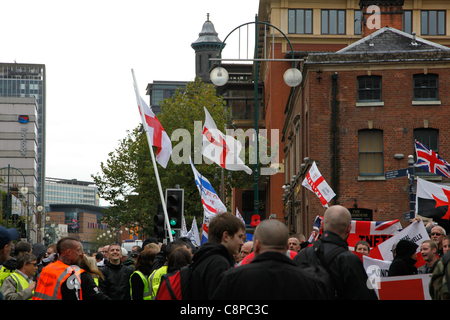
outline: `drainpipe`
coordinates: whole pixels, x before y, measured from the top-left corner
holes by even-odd
[[[334,146],[334,171],[333,188],[335,193],[337,194],[337,176],[338,178],[337,171],[337,109],[336,111],[337,107],[336,108],[337,102],[336,92],[337,90],[337,83],[338,75],[336,71],[332,76],[333,88],[333,124]],[[334,199],[334,203],[336,206],[337,202],[337,199],[338,195],[336,195]]]

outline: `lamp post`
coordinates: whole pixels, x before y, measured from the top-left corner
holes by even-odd
[[[258,15],[255,15],[255,21],[253,22],[245,23],[232,30],[225,38],[221,46],[218,59],[214,58],[209,59],[219,61],[219,66],[212,70],[210,74],[211,82],[217,86],[222,86],[226,84],[228,80],[228,73],[225,68],[221,67],[221,61],[254,61],[254,103],[255,115],[254,119],[255,133],[255,157],[256,161],[254,175],[254,214],[258,216],[259,210],[259,192],[258,188],[259,174],[259,136],[258,120],[259,116],[258,111],[258,61],[280,61],[284,62],[288,61],[292,61],[292,67],[286,71],[283,77],[286,84],[291,87],[295,87],[301,83],[302,79],[301,72],[295,68],[295,61],[303,61],[303,59],[294,59],[294,53],[292,45],[286,35],[278,28],[266,22],[258,22]],[[292,59],[258,59],[258,24],[263,24],[272,27],[280,32],[288,42],[291,49]],[[236,30],[250,24],[255,24],[255,59],[221,59],[222,50],[228,37]]]

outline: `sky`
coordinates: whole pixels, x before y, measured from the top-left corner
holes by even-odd
[[[0,62],[34,63],[46,65],[47,104],[46,109],[46,177],[92,181],[91,175],[101,172],[100,164],[108,159],[108,153],[114,151],[125,136],[140,123],[140,119],[133,87],[131,69],[134,69],[141,97],[149,103],[149,96],[145,95],[147,84],[156,80],[193,81],[195,76],[195,53],[190,44],[198,38],[208,12],[221,41],[235,28],[244,23],[254,21],[258,10],[259,0],[170,0],[133,0],[129,1],[101,0],[56,1],[52,0],[15,0],[2,2]],[[239,58],[239,35],[237,31],[232,33],[222,54],[222,58]],[[241,33],[241,58],[246,58],[246,30]]]

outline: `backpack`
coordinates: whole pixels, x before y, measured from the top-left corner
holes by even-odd
[[[193,269],[191,264],[183,267],[179,270],[169,273],[162,275],[160,286],[157,293],[156,300],[188,300],[190,295],[188,289],[190,289],[189,282]]]
[[[325,292],[324,292],[328,299],[336,299],[337,293],[340,290],[336,284],[331,274],[329,267],[336,257],[340,254],[348,250],[342,247],[338,246],[330,251],[325,257],[324,254],[324,249],[322,241],[318,239],[313,246],[301,250],[294,259],[297,264],[305,271],[321,281],[324,285]],[[310,256],[312,252],[314,256]]]
[[[450,298],[450,253],[446,253],[438,263],[433,273],[430,281],[429,290],[432,299],[437,300],[449,300]]]
[[[190,300],[193,296],[191,292],[192,287],[190,284],[192,274],[197,266],[207,259],[212,255],[216,254],[216,250],[212,250],[203,254],[196,261],[192,260],[190,264],[179,269],[179,270],[166,274],[162,276],[159,289],[156,296],[156,300]],[[192,258],[195,259],[196,255]]]

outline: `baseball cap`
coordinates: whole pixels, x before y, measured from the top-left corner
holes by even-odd
[[[10,241],[15,240],[19,238],[19,234],[17,230],[13,228],[11,228],[7,229],[1,226],[0,227],[0,249],[3,249]]]

